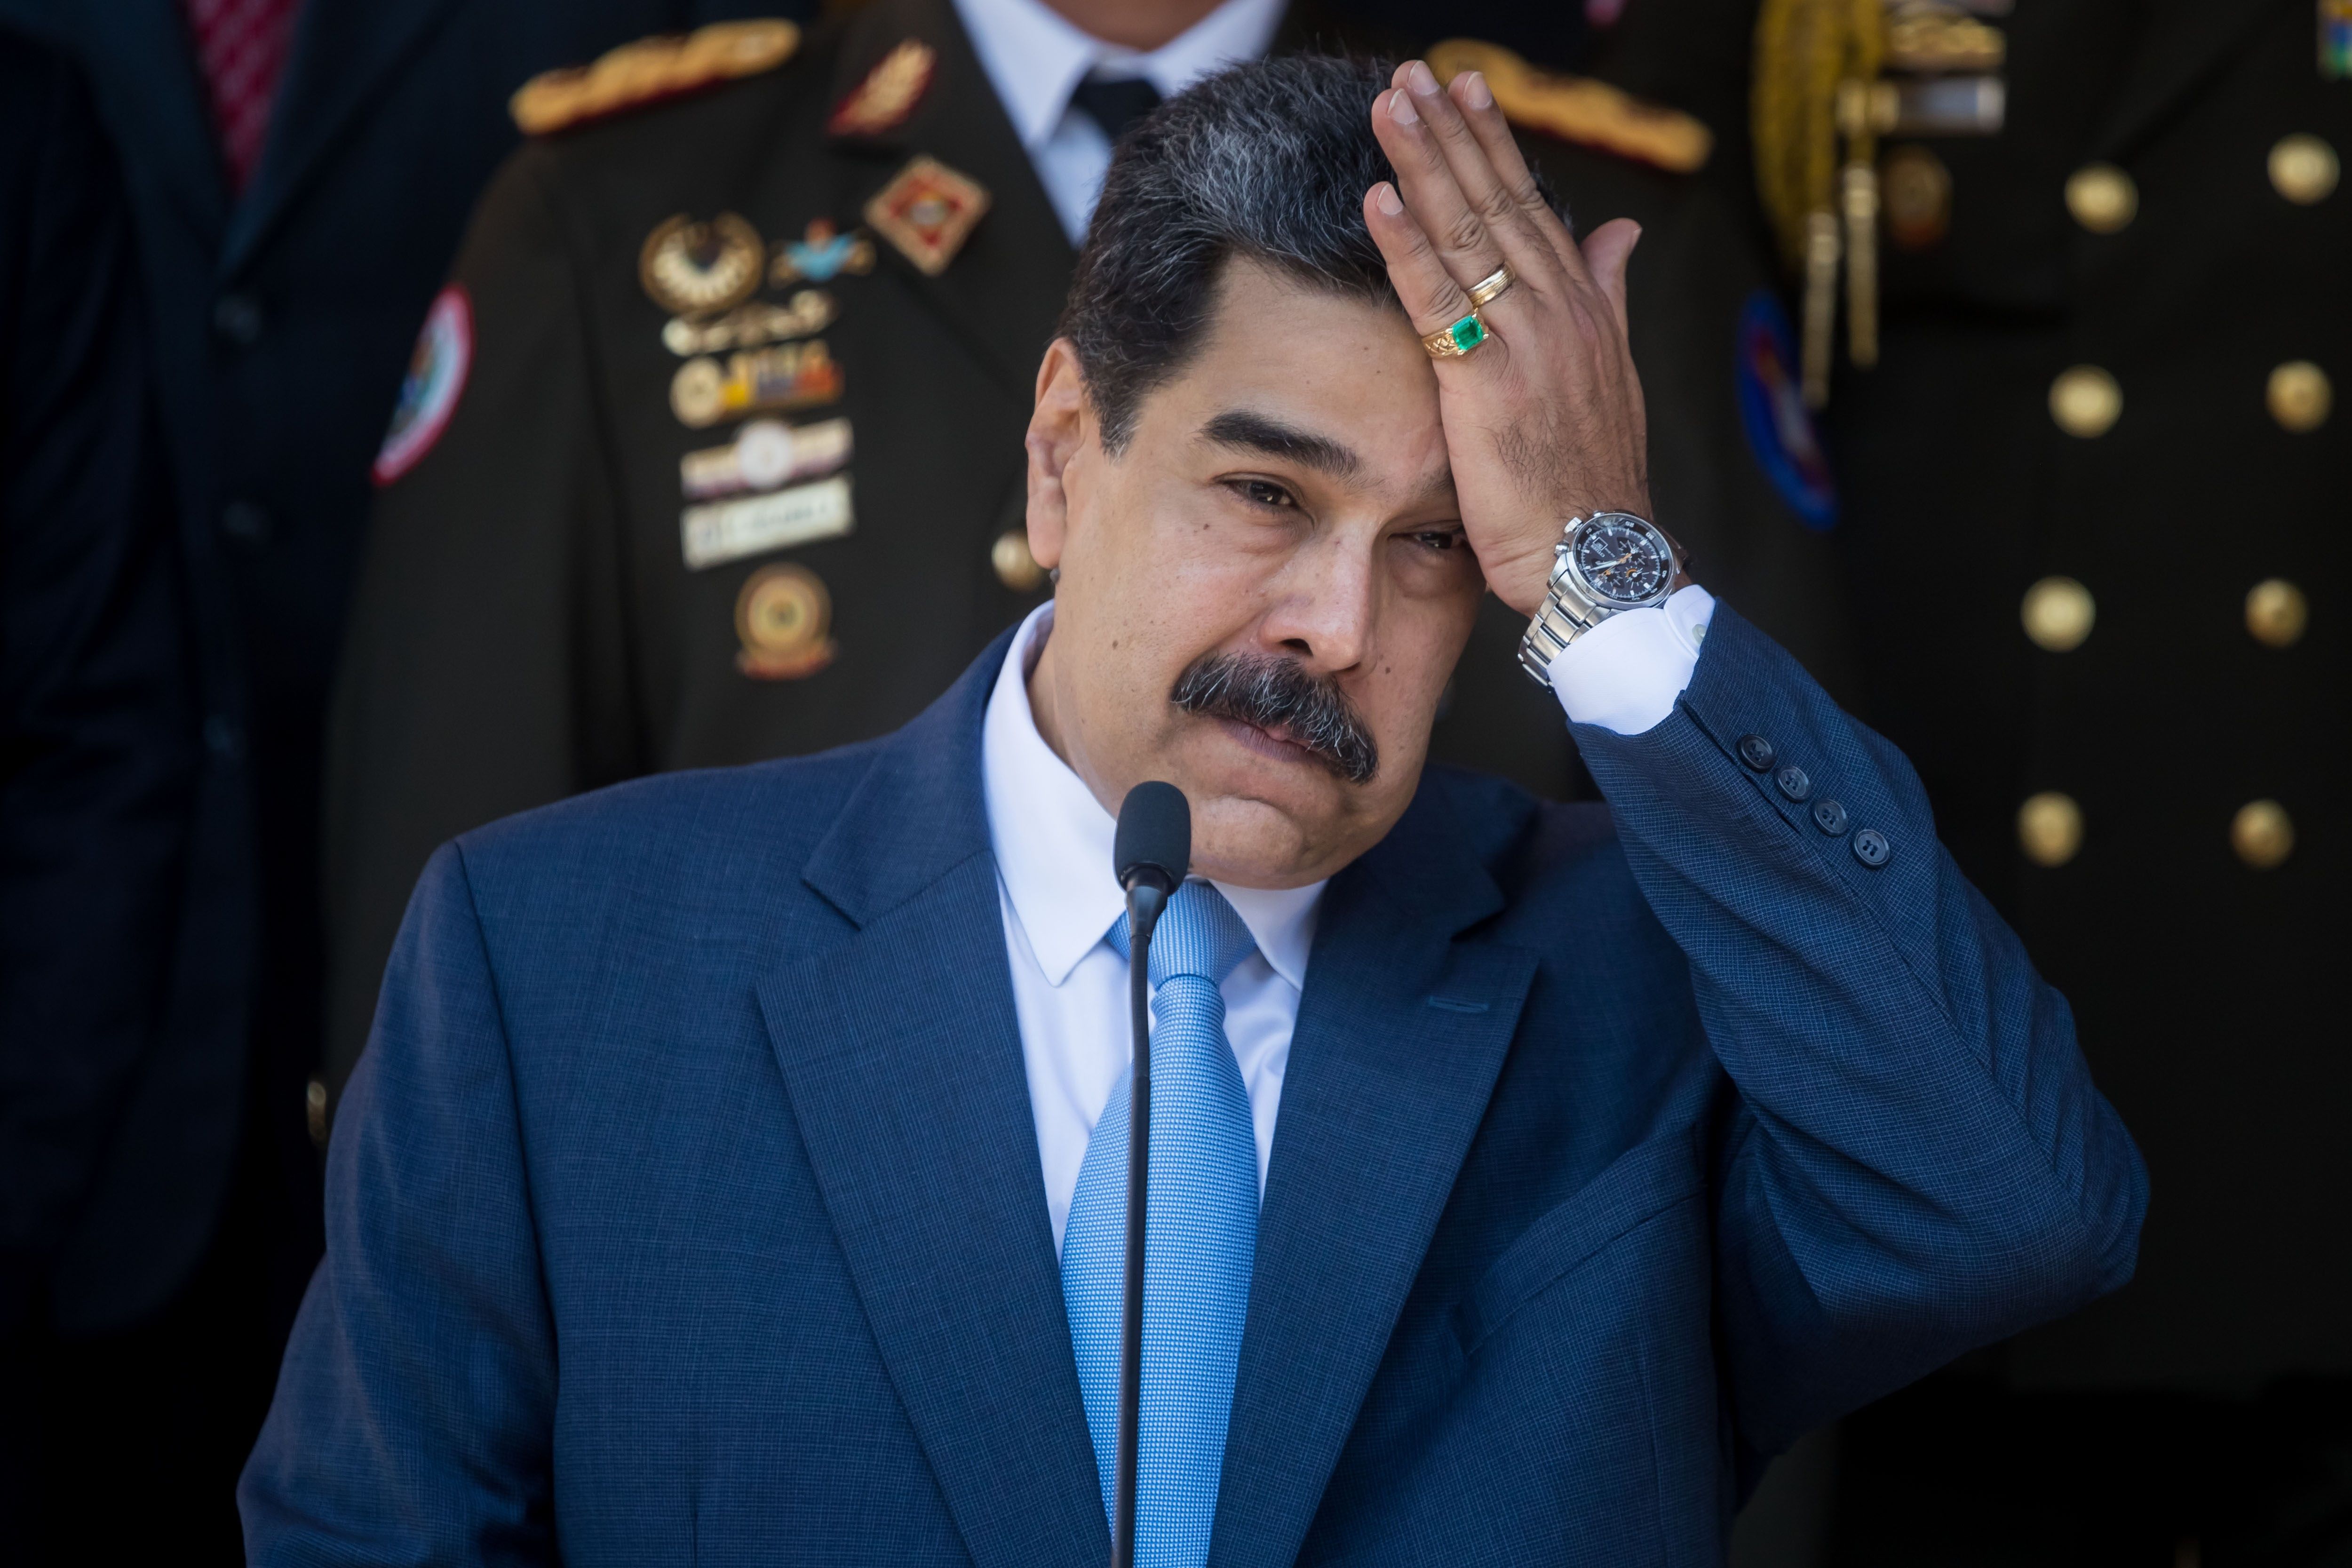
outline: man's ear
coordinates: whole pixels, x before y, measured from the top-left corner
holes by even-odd
[[[1056,338],[1046,350],[1037,377],[1034,405],[1024,443],[1027,454],[1027,533],[1032,558],[1049,571],[1058,567],[1066,541],[1068,520],[1068,502],[1063,475],[1083,445],[1091,416],[1075,349],[1068,338]]]

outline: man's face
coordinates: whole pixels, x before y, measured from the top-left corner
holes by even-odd
[[[1067,343],[1048,351],[1030,434],[1029,539],[1037,560],[1060,569],[1054,632],[1029,686],[1042,734],[1112,812],[1136,783],[1160,778],[1180,787],[1192,805],[1194,871],[1248,887],[1296,887],[1332,874],[1378,842],[1406,808],[1417,785],[1437,702],[1474,624],[1484,581],[1460,526],[1432,365],[1402,313],[1303,285],[1254,263],[1229,266],[1205,337],[1180,375],[1143,399],[1129,443],[1115,458],[1107,453]]]

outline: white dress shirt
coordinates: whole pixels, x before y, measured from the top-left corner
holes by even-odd
[[[1114,819],[1036,730],[1025,684],[1052,630],[1051,601],[1033,611],[1016,633],[987,705],[982,733],[983,783],[1016,1015],[1054,1238],[1058,1252],[1088,1141],[1129,1056],[1126,966],[1104,938],[1125,907],[1113,870]],[[1249,1096],[1263,1196],[1289,1050],[1324,883],[1273,892],[1217,883],[1258,944],[1223,983],[1228,1034]],[[1713,601],[1699,588],[1679,591],[1660,611],[1616,616],[1573,643],[1550,668],[1570,715],[1584,721],[1588,698],[1597,721],[1633,734],[1664,718],[1690,678]]]
[[[1227,64],[1259,58],[1267,50],[1280,24],[1286,0],[1228,0],[1177,38],[1148,54],[1113,45],[1085,33],[1039,0],[956,0],[956,9],[972,45],[1073,245],[1081,242],[1110,160],[1111,143],[1091,117],[1070,107],[1072,92],[1090,74],[1108,79],[1147,79],[1164,99]]]

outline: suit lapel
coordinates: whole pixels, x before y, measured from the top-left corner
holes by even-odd
[[[761,982],[759,996],[806,1149],[878,1345],[967,1545],[981,1568],[1099,1563],[1109,1547],[1051,1237],[980,784],[980,718],[1010,637],[1001,638],[940,703],[889,742],[805,871],[806,880],[858,926],[845,944],[787,964]]]
[[[235,274],[320,166],[334,142],[370,104],[374,95],[456,0],[305,0],[298,17],[292,46],[273,104],[268,139],[251,186],[231,216],[223,251],[223,274]]]
[[[2165,0],[2152,9],[2096,142],[2101,158],[2123,158],[2182,100],[2227,67],[2233,53],[2280,8],[2291,3],[2308,10],[2308,0]]]
[[[877,62],[905,39],[918,38],[937,51],[936,75],[908,121],[877,135],[832,138],[841,174],[839,210],[853,216],[917,153],[929,153],[990,192],[991,206],[953,259],[936,278],[924,273],[877,235],[880,265],[893,268],[1025,405],[1033,392],[1038,363],[1057,321],[1076,258],[1049,200],[952,8],[941,0],[880,0],[852,18],[839,58],[835,101],[851,92]]]
[[[1455,933],[1500,908],[1502,897],[1453,824],[1440,785],[1430,783],[1386,843],[1334,880],[1325,900],[1283,1090],[1210,1558],[1217,1568],[1285,1564],[1296,1557],[1481,1120],[1536,967],[1526,950],[1453,942]]]
[[[175,0],[115,0],[112,4],[77,8],[81,57],[98,81],[109,119],[135,162],[151,167],[157,182],[201,235],[207,251],[217,248],[229,218],[229,192],[226,171],[189,34]]]

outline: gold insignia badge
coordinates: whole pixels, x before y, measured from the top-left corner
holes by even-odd
[[[908,39],[894,47],[835,108],[826,124],[830,136],[876,136],[898,127],[909,117],[931,84],[936,72],[937,51],[920,40]]]
[[[1437,44],[1427,53],[1427,65],[1443,83],[1469,69],[1483,72],[1498,106],[1512,122],[1676,173],[1693,173],[1705,165],[1711,153],[1713,135],[1703,122],[1678,110],[1643,101],[1597,79],[1555,74],[1538,68],[1507,48],[1476,40],[1457,37]]]
[[[756,228],[734,213],[722,213],[706,224],[679,215],[665,220],[649,234],[640,252],[640,280],[655,303],[677,314],[703,314],[729,309],[750,298],[759,288],[765,248]]]
[[[989,208],[991,196],[980,184],[929,155],[918,155],[868,201],[863,212],[868,225],[896,247],[923,273],[935,277],[945,270]]]
[[[674,413],[688,427],[699,428],[750,413],[794,410],[835,402],[843,389],[843,370],[821,338],[733,353],[724,367],[713,357],[700,355],[682,364],[673,377],[670,398]]]
[[[509,108],[515,123],[526,135],[545,135],[625,110],[772,69],[792,58],[800,40],[799,27],[788,20],[769,18],[709,24],[688,35],[655,37],[617,47],[589,66],[568,67],[539,74],[512,94]]]
[[[736,602],[735,621],[741,647],[735,660],[740,670],[751,679],[773,680],[802,679],[819,671],[831,662],[837,649],[829,637],[830,599],[824,584],[814,573],[797,564],[771,564],[754,573],[746,580]]]
[[[819,289],[801,289],[782,305],[762,301],[749,302],[712,320],[677,315],[665,325],[662,335],[665,346],[679,356],[715,353],[813,335],[827,328],[838,315],[837,303],[828,292]]]

